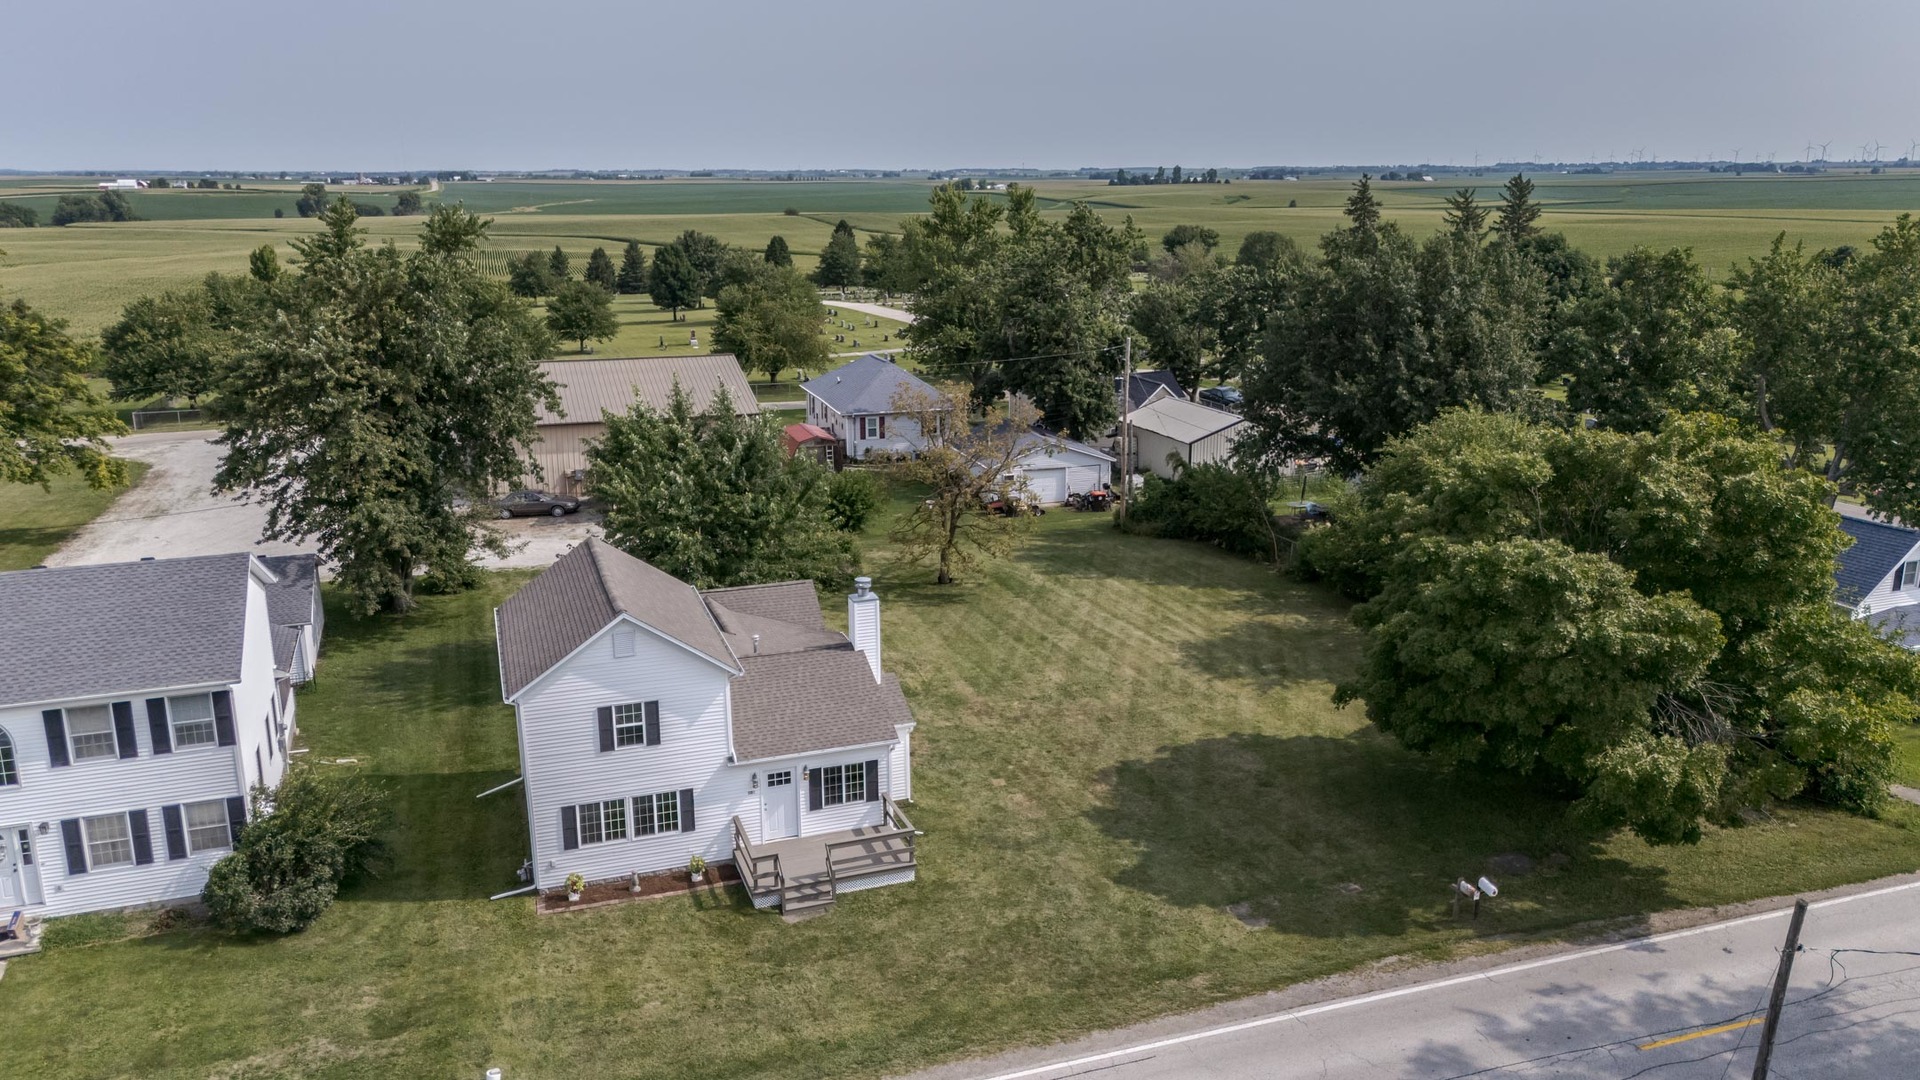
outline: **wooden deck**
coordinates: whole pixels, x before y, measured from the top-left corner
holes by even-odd
[[[914,839],[917,832],[889,797],[882,797],[885,824],[755,844],[749,843],[738,817],[733,820],[735,864],[756,908],[778,907],[785,915],[810,914],[830,908],[839,894],[914,880],[916,866]]]

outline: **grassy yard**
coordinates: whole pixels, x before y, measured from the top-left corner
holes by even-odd
[[[620,326],[617,336],[607,341],[589,343],[595,357],[639,357],[711,352],[714,348],[713,330],[717,313],[712,305],[681,311],[677,320],[670,310],[658,308],[644,295],[615,296],[612,307]],[[836,319],[821,321],[821,331],[831,354],[901,347],[900,331],[904,324],[841,311]],[[556,359],[583,358],[576,341],[561,341],[552,357]],[[749,371],[750,379],[764,381],[765,372]],[[799,395],[796,390],[778,400],[796,399]],[[690,334],[697,338],[698,345],[690,345]],[[831,299],[824,302],[825,307],[834,308]],[[782,374],[791,380],[792,368]],[[830,360],[836,366],[845,360]],[[576,252],[576,262],[583,262]]]
[[[527,850],[517,792],[473,798],[516,773],[511,712],[499,704],[488,611],[525,577],[500,574],[479,593],[432,599],[406,621],[332,619],[319,682],[300,703],[309,761],[350,755],[397,792],[392,870],[347,894],[313,929],[292,938],[239,942],[196,926],[155,930],[144,916],[67,919],[48,931],[48,951],[8,971],[9,1066],[32,1077],[461,1077],[500,1064],[509,1076],[868,1077],[1012,1044],[1038,1042],[1243,995],[1390,957],[1440,957],[1482,935],[1555,934],[1579,923],[1854,881],[1920,867],[1920,813],[1904,805],[1873,821],[1798,806],[1680,850],[1575,829],[1554,804],[1510,781],[1450,773],[1400,750],[1329,700],[1359,644],[1342,604],[1325,592],[1201,546],[1116,535],[1099,516],[1049,513],[1021,553],[956,587],[937,588],[875,541],[867,563],[885,600],[886,646],[917,713],[915,822],[925,830],[918,883],[847,896],[829,916],[791,927],[727,894],[536,918],[526,897],[490,903]],[[1540,873],[1508,880],[1476,926],[1447,918],[1445,883],[1515,851],[1543,862]]]
[[[72,475],[57,477],[47,489],[25,484],[0,484],[0,571],[19,570],[37,565],[88,522],[100,515],[125,488],[98,491]],[[149,466],[144,462],[127,462],[131,483],[137,483]]]

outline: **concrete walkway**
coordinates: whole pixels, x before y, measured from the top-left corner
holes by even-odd
[[[1890,788],[1890,793],[1896,797],[1914,804],[1920,804],[1920,789],[1894,784]]]
[[[837,301],[822,298],[823,305],[832,309],[861,313],[880,318],[884,318],[911,324],[917,320],[916,316],[904,309],[869,303],[850,301]]]

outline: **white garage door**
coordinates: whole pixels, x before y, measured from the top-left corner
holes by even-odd
[[[1026,473],[1030,490],[1033,496],[1043,503],[1059,503],[1064,501],[1066,496],[1066,468],[1050,468],[1048,469],[1029,469]]]

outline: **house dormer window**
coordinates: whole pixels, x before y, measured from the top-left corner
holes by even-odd
[[[1900,566],[1895,572],[1893,587],[1895,591],[1899,591],[1915,587],[1916,583],[1920,583],[1920,561],[1909,561]]]

